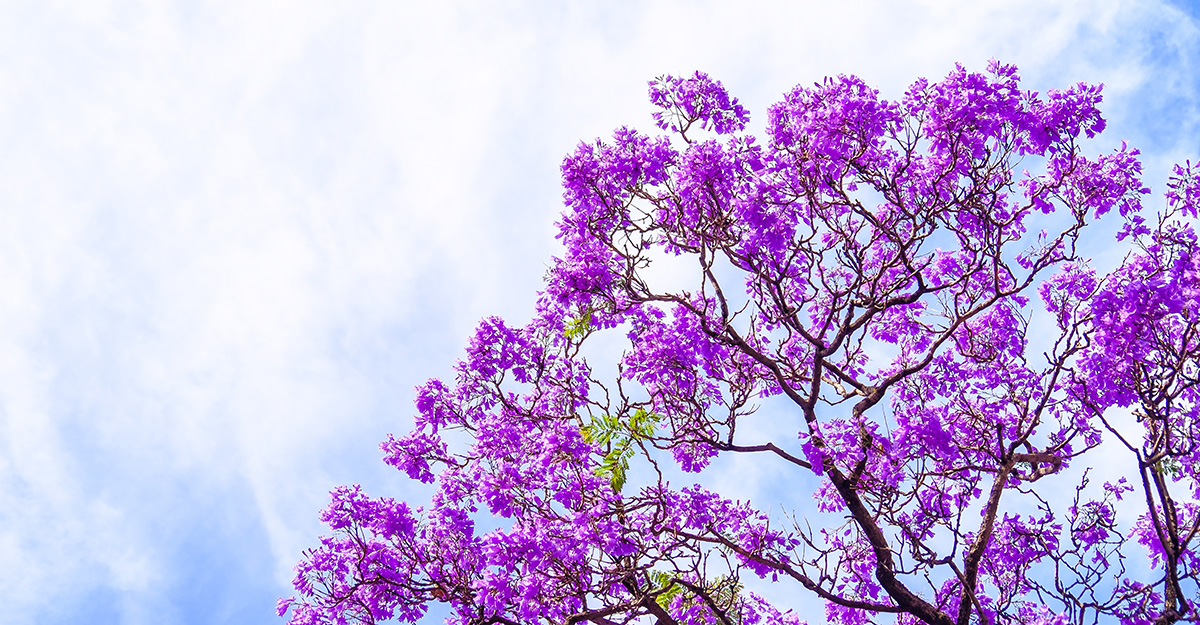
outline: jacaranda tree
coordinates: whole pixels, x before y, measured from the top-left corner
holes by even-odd
[[[898,101],[888,101],[854,76],[794,89],[767,112],[765,142],[745,133],[748,112],[709,76],[665,77],[650,83],[659,134],[619,128],[611,140],[580,145],[562,164],[566,208],[558,228],[565,251],[553,261],[532,322],[518,328],[496,317],[482,321],[452,381],[431,380],[418,389],[415,430],[382,443],[386,463],[437,489],[425,506],[369,496],[356,486],[337,488],[322,518],[333,531],[297,567],[296,597],[279,601],[293,624],[418,620],[433,602],[448,604],[452,623],[741,624],[797,622],[794,606],[823,602],[828,623],[958,624],[1169,623],[1200,620],[1200,416],[1197,412],[1200,303],[1200,256],[1191,224],[1200,205],[1200,167],[1178,166],[1154,210],[1146,211],[1137,150],[1099,143],[1101,88],[1084,84],[1043,94],[1021,90],[1016,69],[993,62],[985,75],[958,67],[939,83],[918,79]],[[705,470],[723,455],[742,455],[793,476],[777,485],[798,507],[713,490]],[[773,604],[750,590],[786,587],[791,606]],[[1111,268],[1107,276],[1090,266],[1086,250],[1104,250]],[[1096,480],[1096,467],[1128,466],[1123,479]]]

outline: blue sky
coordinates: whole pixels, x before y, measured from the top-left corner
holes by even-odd
[[[1111,124],[1097,149],[1128,141],[1144,151],[1148,182],[1159,194],[1172,161],[1200,158],[1200,11],[1191,3],[1143,0],[1083,2],[790,2],[248,2],[14,1],[0,5],[0,405],[0,601],[9,623],[275,623],[274,599],[289,592],[292,565],[323,530],[316,517],[333,485],[359,481],[372,493],[417,498],[420,492],[379,461],[378,441],[410,427],[412,386],[448,372],[477,319],[493,313],[524,321],[555,246],[552,225],[559,210],[558,163],[577,142],[607,135],[620,124],[651,128],[644,83],[659,74],[709,71],[742,100],[760,128],[765,108],[793,85],[854,72],[894,98],[917,76],[942,77],[958,61],[979,70],[993,57],[1019,66],[1027,88],[1043,90],[1085,81],[1107,84],[1104,109]]]

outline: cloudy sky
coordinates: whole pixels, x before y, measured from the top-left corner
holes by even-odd
[[[1149,184],[1160,194],[1170,162],[1200,158],[1200,11],[1194,3],[1150,1],[844,2],[835,10],[823,2],[546,1],[460,2],[180,2],[11,0],[0,3],[0,572],[0,604],[9,623],[275,623],[274,599],[289,592],[292,565],[323,530],[316,516],[334,485],[358,481],[374,494],[419,497],[404,478],[380,463],[379,440],[410,428],[412,386],[449,372],[477,318],[496,313],[523,322],[555,247],[552,224],[559,210],[558,163],[577,142],[607,135],[620,124],[651,127],[645,81],[661,74],[705,70],[722,81],[762,121],[765,108],[793,85],[855,72],[894,98],[917,76],[940,78],[958,61],[981,71],[990,57],[1019,65],[1026,87],[1043,90],[1082,81],[1106,83],[1107,149],[1125,139],[1145,152]]]

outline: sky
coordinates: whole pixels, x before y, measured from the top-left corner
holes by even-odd
[[[623,125],[651,129],[645,82],[664,73],[709,72],[752,112],[751,128],[761,128],[766,108],[792,87],[842,73],[858,75],[894,99],[917,77],[941,78],[958,62],[981,72],[991,57],[1019,66],[1025,87],[1042,91],[1079,82],[1104,83],[1108,129],[1095,145],[1108,151],[1124,140],[1142,150],[1156,205],[1172,162],[1200,159],[1200,4],[1151,0],[924,2],[610,1],[175,2],[10,0],[0,4],[0,559],[0,600],[7,623],[188,624],[276,623],[275,598],[289,595],[293,565],[324,530],[316,515],[335,485],[360,482],[372,494],[420,500],[426,495],[380,461],[379,441],[411,426],[413,386],[450,372],[477,320],[490,314],[523,323],[556,248],[553,224],[562,206],[558,167],[564,154]]]

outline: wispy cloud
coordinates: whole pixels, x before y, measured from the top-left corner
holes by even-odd
[[[895,96],[917,75],[941,76],[958,60],[979,68],[990,56],[1018,64],[1032,87],[1054,87],[1081,80],[1108,82],[1114,127],[1173,159],[1194,148],[1197,119],[1195,16],[1152,2],[815,3],[723,2],[509,3],[114,3],[14,3],[0,9],[0,413],[0,598],[14,622],[194,622],[265,622],[298,554],[321,531],[315,515],[331,485],[354,480],[402,496],[411,487],[379,462],[375,444],[387,432],[407,429],[412,385],[446,373],[475,320],[486,313],[528,317],[541,274],[555,250],[552,223],[559,207],[557,167],[563,153],[622,124],[649,126],[643,83],[658,74],[703,69],[721,79],[758,114],[791,85],[835,73],[856,72]]]

